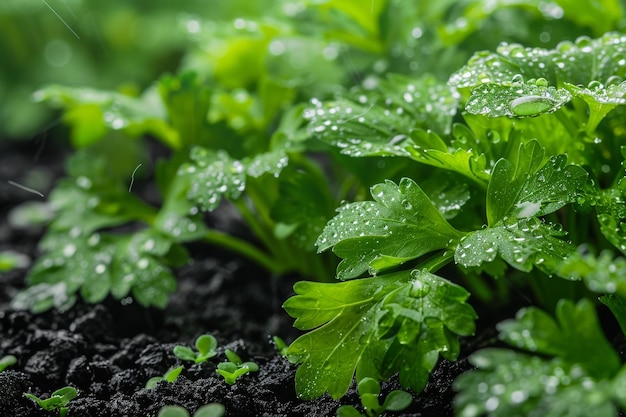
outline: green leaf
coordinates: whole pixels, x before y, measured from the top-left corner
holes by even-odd
[[[225,152],[221,150],[215,152],[199,147],[194,147],[191,152],[192,163],[182,165],[178,175],[190,176],[191,186],[187,196],[205,211],[211,211],[217,208],[223,196],[235,200],[245,191],[247,177],[259,178],[267,173],[278,177],[283,168],[288,165],[288,157],[283,149],[276,150],[238,160],[233,159]]]
[[[617,411],[611,400],[611,385],[606,381],[596,381],[587,375],[584,369],[574,364],[570,364],[559,359],[547,360],[537,356],[533,356],[504,349],[484,349],[472,355],[469,360],[478,370],[464,373],[455,380],[453,387],[460,392],[455,399],[454,406],[459,417],[477,417],[481,416],[496,417],[524,416],[559,417],[563,416],[580,417],[596,416],[601,417],[614,417]]]
[[[598,125],[605,117],[609,112],[618,106],[626,103],[626,82],[619,82],[622,78],[619,76],[614,76],[607,78],[606,86],[598,81],[592,81],[585,87],[577,86],[567,83],[564,84],[574,97],[580,98],[588,105],[590,112],[590,116],[585,127],[588,132],[594,131]]]
[[[598,256],[591,254],[583,254],[576,252],[567,257],[559,266],[559,275],[572,280],[583,280],[588,289],[597,293],[616,293],[622,296],[626,296],[626,259],[622,257],[616,257],[609,251],[604,251]]]
[[[618,83],[626,74],[623,63],[626,56],[626,36],[618,33],[607,33],[601,37],[593,40],[585,36],[578,37],[575,42],[563,41],[553,50],[538,48],[526,48],[518,44],[503,44],[497,49],[497,53],[481,52],[475,54],[469,61],[467,65],[451,76],[449,83],[466,92],[471,89],[471,96],[467,103],[469,112],[494,116],[526,117],[555,110],[570,100],[572,96],[579,97],[589,105],[590,113],[586,131],[593,131],[598,124],[611,109],[626,102],[624,98],[625,87]],[[522,111],[517,113],[514,104],[523,104]],[[524,97],[533,97],[519,102]]]
[[[321,234],[326,223],[332,216],[336,203],[328,191],[328,186],[325,179],[318,178],[309,172],[297,169],[288,169],[285,174],[280,176],[278,187],[278,197],[273,204],[270,214],[273,220],[289,227],[288,232],[293,238],[294,243],[300,247],[309,250],[314,247],[317,237]]]
[[[94,303],[100,302],[110,293],[116,298],[121,299],[131,293],[141,305],[150,306],[165,307],[168,295],[175,290],[175,281],[169,269],[163,265],[169,252],[174,247],[172,241],[154,231],[148,229],[132,235],[94,234],[87,236],[71,233],[52,233],[47,235],[41,244],[46,253],[39,258],[29,273],[27,280],[31,286],[17,295],[12,302],[16,308],[43,311],[53,307],[64,310],[72,306],[79,292],[86,302]]]
[[[191,417],[188,411],[182,407],[178,406],[164,406],[158,411],[157,417]]]
[[[357,387],[358,392],[361,397],[366,394],[372,394],[378,396],[381,390],[379,382],[375,379],[370,377],[366,377],[359,381]]]
[[[30,258],[24,254],[9,250],[4,251],[0,251],[0,273],[8,272],[18,268],[25,268],[29,266],[31,262]]]
[[[163,375],[163,379],[168,382],[174,382],[178,377],[184,368],[184,366],[180,366],[169,370]]]
[[[32,394],[28,393],[24,393],[24,396],[30,399],[38,404],[41,408],[45,410],[50,411],[61,409],[67,406],[71,400],[77,397],[78,393],[75,388],[70,386],[66,386],[53,392],[48,399],[41,399]]]
[[[226,383],[230,385],[234,384],[238,378],[251,372],[256,372],[259,370],[259,366],[253,362],[243,362],[241,358],[233,351],[229,349],[226,349],[225,354],[227,357],[228,361],[219,363],[216,372],[223,377]]]
[[[207,404],[197,409],[193,416],[194,417],[222,417],[225,413],[225,408],[222,404],[216,403],[210,403],[212,404]]]
[[[341,279],[355,278],[369,270],[374,273],[387,269],[436,250],[454,246],[463,235],[449,224],[417,184],[411,179],[403,178],[398,185],[390,181],[372,186],[371,193],[375,201],[350,203],[338,209],[339,214],[328,223],[316,243],[320,252],[333,246],[333,252],[344,259],[337,268],[337,277]]]
[[[586,85],[593,81],[606,82],[610,76],[624,76],[626,71],[616,58],[626,53],[626,36],[616,33],[608,33],[594,40],[584,36],[577,38],[576,42],[564,41],[559,43],[555,49],[527,48],[519,44],[501,44],[496,53],[477,52],[464,67],[451,76],[449,83],[461,89],[471,89],[485,83],[508,84],[514,81],[521,81],[520,77],[512,78],[519,74],[525,79],[545,79],[549,85],[563,87],[565,82],[575,85],[582,84]]]
[[[490,227],[507,217],[522,219],[534,216],[542,216],[553,212],[567,204],[576,200],[587,178],[587,172],[579,166],[565,164],[567,159],[565,155],[553,156],[539,169],[543,159],[544,151],[535,140],[520,147],[516,168],[507,160],[501,159],[494,167],[487,193],[487,215]]]
[[[295,327],[310,331],[292,343],[287,353],[291,360],[302,362],[296,374],[296,389],[301,398],[310,399],[319,397],[327,391],[334,399],[343,396],[351,385],[356,371],[358,381],[368,376],[376,379],[387,378],[399,371],[401,384],[418,392],[423,388],[440,354],[453,361],[458,353],[457,335],[468,335],[474,332],[475,311],[465,302],[469,294],[462,288],[440,277],[423,271],[414,270],[335,284],[300,282],[294,286],[295,296],[286,301],[284,307],[291,316],[296,318]]]
[[[195,352],[190,348],[186,346],[178,345],[173,348],[173,352],[176,357],[182,360],[189,361],[195,361],[197,356]]]
[[[167,112],[168,123],[178,136],[178,144],[173,148],[178,149],[191,145],[215,146],[219,144],[219,139],[215,137],[217,132],[212,130],[208,120],[208,114],[211,104],[213,90],[200,80],[197,74],[188,71],[175,75],[166,75],[160,78],[157,87],[160,97]]]
[[[195,342],[196,349],[198,349],[199,357],[205,360],[216,355],[217,341],[215,337],[209,334],[205,334],[198,337]]]
[[[446,144],[437,134],[446,134],[450,132],[452,118],[455,114],[458,96],[446,86],[431,78],[413,79],[393,75],[386,81],[381,81],[379,90],[372,92],[364,92],[354,98],[346,97],[328,103],[312,100],[313,107],[305,111],[304,116],[310,121],[309,130],[314,136],[341,149],[341,153],[354,157],[393,156],[407,157],[424,164],[460,173],[483,187],[489,178],[484,158],[481,154],[459,149],[450,150]]]
[[[50,203],[57,214],[49,227],[50,230],[61,232],[72,231],[73,234],[89,234],[103,228],[117,226],[132,220],[149,220],[155,211],[126,189],[122,188],[117,181],[97,183],[91,177],[81,176],[61,180],[50,196]],[[94,168],[94,177],[99,171]]]
[[[388,394],[381,408],[387,411],[399,411],[403,410],[409,406],[412,402],[413,398],[410,393],[404,391],[398,390],[394,390]]]
[[[492,226],[509,214],[516,202],[521,191],[530,175],[535,173],[538,169],[543,160],[544,152],[536,141],[531,141],[529,144],[520,146],[516,165],[515,168],[512,163],[505,159],[501,159],[497,162],[492,171],[492,175],[487,190],[487,216],[489,225]],[[529,217],[535,214],[541,207],[541,202],[533,204],[530,208],[536,208],[531,214],[522,217]]]
[[[493,261],[498,255],[510,265],[519,270],[528,272],[535,266],[549,274],[554,272],[563,259],[575,251],[575,246],[559,238],[566,234],[555,226],[544,223],[538,219],[532,217],[527,219],[521,219],[514,223],[507,225],[499,224],[495,226],[471,232],[461,240],[455,252],[454,258],[456,262],[465,267],[477,267],[484,263]]]
[[[452,118],[456,115],[459,96],[448,85],[431,76],[423,76],[419,78],[409,77],[397,74],[388,74],[386,79],[379,82],[378,90],[381,95],[379,103],[383,100],[386,107],[397,106],[396,113],[404,114],[416,121],[418,126],[432,130],[442,135],[450,134]]]
[[[624,385],[620,358],[603,334],[592,303],[585,299],[576,304],[568,300],[561,300],[557,306],[555,320],[544,312],[534,307],[521,310],[516,319],[501,323],[498,327],[501,339],[514,346],[540,355],[520,353],[504,349],[484,349],[473,354],[469,361],[479,369],[464,374],[457,378],[453,387],[461,393],[455,398],[455,407],[459,416],[474,417],[485,415],[492,417],[501,417],[517,415],[558,417],[563,416],[615,416],[617,411],[614,402],[620,400]]]
[[[513,346],[529,351],[560,358],[568,363],[576,364],[584,369],[586,374],[597,379],[609,378],[615,374],[620,367],[621,363],[620,359],[610,343],[606,340],[597,318],[594,305],[590,301],[583,299],[577,305],[570,301],[561,300],[557,305],[556,314],[556,320],[540,309],[533,307],[523,309],[519,311],[514,320],[508,320],[498,324],[501,339]]]
[[[448,180],[445,176],[440,176],[427,180],[421,183],[423,189],[429,196],[432,202],[442,214],[446,220],[450,220],[456,217],[461,211],[464,206],[470,201],[472,196],[469,185],[463,180],[458,181],[454,179]]]
[[[564,235],[559,226],[549,226],[536,217],[547,215],[576,200],[587,179],[587,172],[579,166],[567,165],[565,155],[553,156],[540,168],[544,155],[544,151],[535,140],[520,146],[515,167],[506,159],[499,160],[494,167],[487,191],[487,216],[489,224],[488,228],[471,232],[460,241],[455,253],[455,261],[466,267],[474,267],[494,260],[498,254],[513,267],[528,272],[535,266],[550,274],[554,272],[563,259],[575,251],[574,246],[558,238]]]
[[[156,387],[158,383],[163,381],[171,383],[175,381],[178,377],[184,368],[184,366],[180,366],[175,368],[171,368],[165,372],[163,376],[158,376],[150,378],[147,382],[145,388],[148,389],[152,389]]]
[[[13,365],[17,362],[17,358],[15,356],[11,355],[4,355],[0,360],[0,372],[1,372],[8,367]]]
[[[311,134],[326,142],[338,147],[351,156],[371,156],[374,149],[368,149],[368,143],[380,147],[384,144],[392,146],[404,137],[408,137],[412,130],[417,128],[430,129],[440,134],[450,133],[452,119],[456,112],[458,97],[447,85],[429,76],[416,79],[398,75],[390,75],[387,80],[381,80],[377,90],[350,94],[330,102],[312,101],[312,107],[304,111],[304,117],[309,120],[309,130]],[[364,144],[362,149],[355,145]]]
[[[194,202],[187,199],[187,195],[191,187],[191,182],[189,176],[177,175],[175,171],[171,171],[171,182],[168,187],[164,192],[164,199],[160,210],[154,219],[153,227],[178,242],[197,240],[206,234],[208,230],[204,222],[203,216]],[[160,170],[166,170],[168,167],[163,166]]]
[[[149,89],[140,97],[133,97],[115,92],[97,90],[83,87],[76,88],[53,85],[36,92],[34,97],[38,101],[48,101],[55,107],[61,107],[67,109],[65,119],[72,127],[72,138],[76,146],[83,147],[99,140],[107,133],[107,129],[116,130],[122,130],[133,136],[139,136],[145,134],[151,134],[159,138],[172,148],[178,148],[180,144],[179,134],[166,121],[166,110],[155,89]]]
[[[489,176],[485,156],[471,150],[459,149],[452,151],[446,151],[435,149],[422,149],[418,146],[407,148],[411,158],[417,161],[428,165],[458,173],[468,178],[481,187],[484,188]]]
[[[547,3],[539,0],[498,0],[485,3],[478,3],[470,2],[465,4],[462,14],[453,24],[446,25],[440,32],[448,44],[458,44],[478,31],[482,32],[493,26],[498,27],[496,22],[502,19],[502,25],[510,31],[517,29],[519,35],[528,36],[529,24],[528,11],[541,16],[540,25],[551,24],[556,20],[569,27],[574,26],[580,26],[597,34],[601,34],[619,27],[617,23],[623,15],[623,11],[618,0],[560,0]],[[517,26],[526,25],[526,27],[517,28]],[[514,33],[508,35],[515,37]],[[584,9],[585,13],[579,11]]]
[[[200,363],[204,362],[208,359],[217,355],[216,349],[217,347],[217,340],[211,334],[205,334],[198,337],[195,342],[197,352],[194,352],[191,348],[181,345],[174,346],[173,352],[180,360],[192,361],[196,363]]]
[[[466,111],[472,114],[479,114],[491,117],[529,117],[556,111],[562,106],[571,100],[572,96],[567,90],[544,85],[541,80],[513,82],[508,85],[487,83],[481,85],[474,89],[466,104]]]
[[[363,417],[364,415],[357,410],[353,406],[343,405],[345,406],[340,406],[337,410],[337,417]]]
[[[596,208],[597,216],[601,232],[608,241],[623,254],[626,255],[626,204],[625,200],[626,192],[626,181],[620,179],[615,186],[601,191],[593,191],[597,194],[592,198]]]
[[[618,322],[622,331],[625,336],[626,334],[626,300],[621,296],[613,294],[609,294],[598,298],[602,303],[608,307]]]
[[[241,365],[243,362],[239,355],[235,352],[229,349],[226,349],[225,354],[229,362],[230,362],[236,365]]]

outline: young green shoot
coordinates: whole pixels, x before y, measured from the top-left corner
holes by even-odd
[[[53,392],[48,399],[41,399],[33,394],[27,393],[22,394],[26,397],[30,399],[40,406],[43,410],[49,411],[58,410],[59,414],[59,417],[66,417],[68,412],[68,405],[70,401],[77,397],[78,393],[74,387],[66,386]]]
[[[278,336],[272,336],[272,341],[276,349],[281,356],[286,357],[287,353],[288,347],[287,343],[281,338]]]
[[[220,417],[224,416],[225,412],[225,408],[222,404],[216,403],[212,403],[203,406],[197,409],[193,416],[194,417]],[[162,407],[156,417],[190,417],[190,413],[182,407],[178,406],[166,406]]]
[[[17,358],[15,356],[11,355],[6,355],[0,359],[0,372],[1,372],[8,367],[13,365],[17,362]]]
[[[8,272],[20,268],[25,268],[29,266],[31,262],[29,256],[10,250],[5,251],[0,251],[0,273],[4,272]]]
[[[169,369],[163,376],[159,376],[150,378],[147,382],[145,388],[148,389],[154,389],[159,382],[164,381],[171,383],[175,381],[183,370],[184,366],[181,366],[174,368]]]
[[[378,381],[370,377],[366,377],[359,382],[357,387],[364,413],[360,413],[355,407],[347,405],[339,407],[337,411],[337,417],[378,417],[387,411],[400,411],[405,409],[412,403],[413,399],[409,393],[401,390],[395,390],[389,393],[381,405],[379,399],[381,389]]]
[[[201,363],[217,355],[217,341],[215,337],[209,334],[205,334],[198,337],[195,342],[196,351],[193,351],[190,347],[179,345],[173,348],[173,352],[178,359],[195,362],[196,364]]]
[[[228,348],[225,352],[228,361],[219,363],[216,372],[223,377],[225,382],[230,385],[234,385],[238,378],[251,372],[255,372],[259,370],[259,368],[257,364],[253,362],[243,362],[242,359],[233,351]]]

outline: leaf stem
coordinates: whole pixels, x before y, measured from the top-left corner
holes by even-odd
[[[454,250],[444,250],[443,252],[434,255],[429,258],[423,263],[422,262],[421,267],[431,273],[434,273],[449,263],[452,259],[454,255]]]
[[[243,240],[216,230],[209,230],[203,237],[205,241],[227,249],[246,257],[257,263],[272,273],[276,274],[280,274],[284,272],[280,265],[280,263],[264,252],[255,246]]]

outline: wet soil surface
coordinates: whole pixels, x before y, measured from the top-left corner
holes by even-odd
[[[274,277],[246,261],[211,247],[199,245],[190,247],[193,262],[177,270],[178,288],[165,311],[143,308],[129,300],[108,299],[98,305],[89,305],[79,302],[67,312],[48,311],[37,315],[11,309],[9,300],[24,284],[25,269],[0,274],[0,357],[11,354],[17,357],[17,363],[0,374],[0,416],[30,417],[59,415],[54,411],[43,411],[22,394],[28,392],[46,398],[56,389],[69,385],[78,389],[79,396],[70,403],[68,416],[155,416],[163,405],[181,405],[192,413],[203,404],[218,402],[226,407],[226,416],[304,416],[308,417],[333,416],[341,404],[360,405],[355,389],[338,402],[326,396],[314,401],[302,401],[297,398],[294,385],[295,366],[279,355],[270,338],[276,334],[289,342],[300,334],[292,327],[293,321],[280,306],[292,293],[292,286],[298,277]],[[10,249],[36,257],[36,246],[42,231],[13,230],[6,222],[8,210],[21,202],[40,198],[8,184],[8,180],[19,183],[36,168],[51,179],[62,175],[63,153],[34,154],[32,144],[14,145],[0,142],[0,251]],[[462,358],[455,364],[442,359],[424,392],[414,396],[413,404],[398,416],[444,417],[453,415],[451,383],[458,374],[470,368],[466,358],[469,353],[494,340],[493,330],[462,341]],[[205,333],[213,334],[219,342],[218,356],[202,364],[179,361],[171,351],[178,344],[192,346],[196,337]],[[223,351],[227,348],[258,364],[260,371],[243,376],[233,385],[227,385],[215,371],[217,363],[226,359]],[[154,389],[146,390],[144,385],[151,377],[163,375],[169,368],[184,364],[184,369],[176,381],[159,383]],[[399,386],[395,380],[383,384],[383,395]],[[41,191],[45,194],[52,188],[54,181],[49,181]]]

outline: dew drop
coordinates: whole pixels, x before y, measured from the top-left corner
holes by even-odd
[[[511,101],[510,108],[513,113],[518,116],[530,116],[542,113],[550,109],[554,106],[554,103],[551,99],[540,96],[532,95],[530,96],[519,97]]]
[[[412,281],[411,286],[409,290],[409,296],[416,298],[422,298],[426,296],[430,292],[431,288],[429,284],[420,279],[416,279]]]
[[[85,189],[90,189],[92,185],[92,183],[90,179],[84,176],[79,176],[76,180],[77,185],[82,188]]]
[[[63,252],[64,256],[69,257],[73,256],[76,252],[76,245],[72,244],[68,244],[63,248]]]

